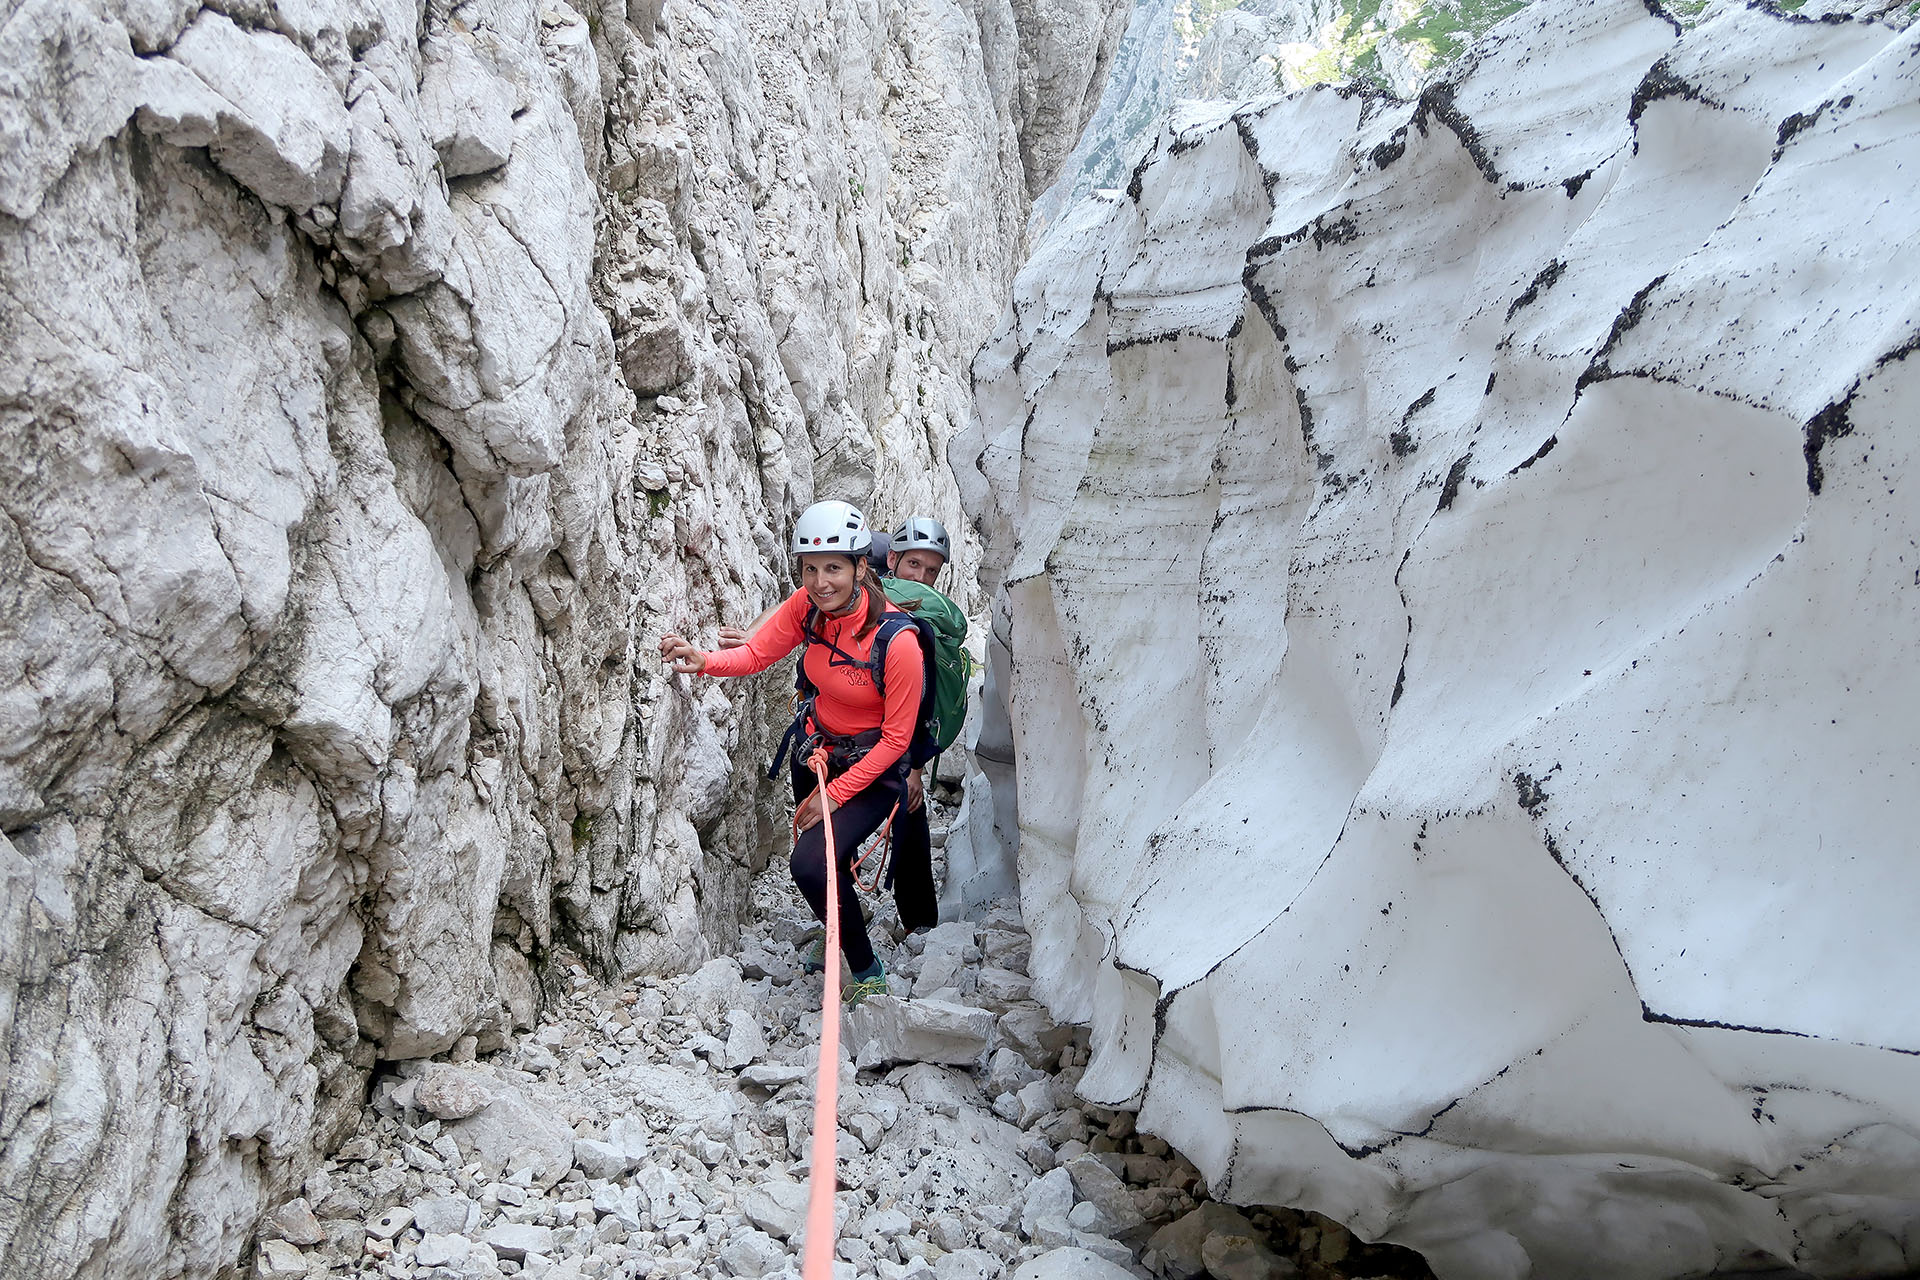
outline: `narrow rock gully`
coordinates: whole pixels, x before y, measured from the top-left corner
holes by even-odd
[[[800,974],[797,957],[819,930],[777,859],[757,884],[741,951],[679,977],[608,986],[562,959],[570,992],[551,1000],[539,1025],[499,1053],[464,1061],[408,1062],[377,1082],[357,1132],[262,1227],[255,1276],[455,1280],[798,1276],[802,1242],[822,979]],[[1085,1106],[1074,1093],[1088,1055],[1086,1030],[1057,1026],[1027,991],[1028,938],[1013,903],[997,904],[982,918],[902,938],[891,899],[867,897],[892,992],[845,1015],[839,1105],[836,1279],[1125,1280],[1132,1276],[1255,1280],[1268,1277],[1429,1277],[1417,1253],[1359,1242],[1337,1224],[1307,1212],[1212,1203],[1196,1169],[1159,1139],[1134,1131],[1131,1114]]]

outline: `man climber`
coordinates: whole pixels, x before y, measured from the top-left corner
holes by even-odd
[[[938,924],[937,892],[933,881],[930,834],[922,766],[909,771],[906,782],[906,795],[893,827],[895,893],[903,927],[908,933]],[[892,536],[887,562],[893,576],[931,588],[950,556],[950,537],[941,522],[929,516],[915,516],[908,519]]]

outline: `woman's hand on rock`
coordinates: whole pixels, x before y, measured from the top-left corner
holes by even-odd
[[[660,640],[660,651],[662,658],[668,662],[674,671],[686,674],[698,674],[704,670],[707,660],[706,655],[678,634],[668,633]]]
[[[718,632],[718,647],[723,650],[744,646],[750,639],[748,632],[740,628],[728,626],[721,626]]]

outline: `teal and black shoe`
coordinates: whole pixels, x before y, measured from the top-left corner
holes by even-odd
[[[862,973],[852,975],[852,981],[842,994],[843,1004],[848,1008],[856,1007],[869,997],[888,994],[888,986],[883,963],[876,957],[871,968]]]

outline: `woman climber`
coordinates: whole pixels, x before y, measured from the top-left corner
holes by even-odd
[[[825,817],[833,823],[843,953],[853,981],[845,997],[850,1004],[886,991],[885,970],[872,948],[860,909],[851,863],[862,843],[888,820],[905,796],[908,750],[920,709],[924,672],[919,636],[911,626],[890,630],[878,690],[873,679],[873,651],[885,614],[902,612],[887,600],[866,556],[872,540],[864,514],[845,502],[821,502],[806,509],[795,526],[792,550],[799,557],[801,585],[742,646],[706,653],[675,633],[661,637],[660,652],[678,673],[732,676],[759,673],[804,643],[801,671],[814,693],[802,709],[806,742],[793,755],[797,837],[790,864],[794,879],[818,919],[826,918]],[[816,788],[807,762],[816,743],[829,752],[829,780],[824,790]]]

